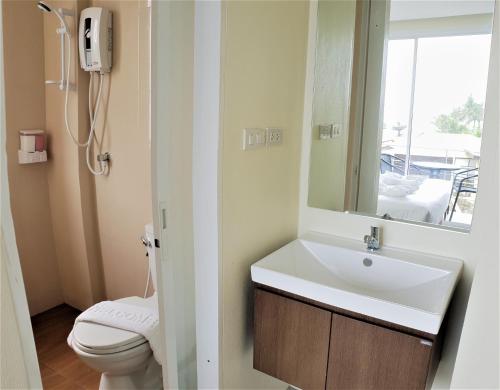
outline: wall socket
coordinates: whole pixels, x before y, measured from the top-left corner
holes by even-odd
[[[275,145],[282,144],[283,140],[283,132],[281,128],[267,128],[266,130],[267,140],[267,144],[270,145]]]
[[[264,129],[260,128],[245,128],[243,131],[243,141],[242,146],[243,150],[252,150],[257,149],[263,147],[267,145],[269,146],[282,144],[283,140],[283,130],[280,128],[268,128]]]

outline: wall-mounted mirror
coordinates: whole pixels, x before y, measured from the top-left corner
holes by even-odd
[[[468,229],[471,224],[479,177],[480,152],[495,0],[418,0],[336,1],[320,0],[318,4],[315,72],[308,205],[312,207],[340,211],[349,211],[407,221],[433,224],[453,228]]]

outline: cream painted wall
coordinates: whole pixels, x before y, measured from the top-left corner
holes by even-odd
[[[149,126],[149,13],[146,0],[121,2],[113,1],[62,0],[50,2],[53,6],[77,10],[93,5],[107,7],[114,12],[114,64],[111,76],[106,76],[103,95],[110,103],[101,109],[98,134],[103,150],[113,154],[111,172],[108,177],[92,177],[85,164],[85,151],[73,144],[64,127],[64,94],[54,85],[44,86],[44,80],[58,79],[60,75],[59,37],[55,32],[60,23],[53,15],[42,13],[36,6],[36,1],[3,1],[5,25],[6,77],[9,173],[12,189],[12,204],[28,297],[32,315],[64,302],[82,310],[106,296],[110,299],[143,294],[147,272],[147,258],[138,238],[143,234],[144,225],[152,221],[151,208]],[[88,74],[80,69],[76,52],[77,18],[66,17],[72,34],[72,64],[70,80],[76,85],[69,98],[69,121],[71,129],[83,142],[88,136]],[[21,167],[16,163],[18,143],[17,130],[34,128],[46,129],[48,136],[49,163]]]
[[[113,67],[105,86],[106,96],[109,102],[106,113],[104,132],[98,131],[102,140],[102,150],[112,153],[111,171],[109,176],[95,178],[97,214],[107,299],[114,299],[134,295],[143,296],[147,273],[147,259],[144,248],[139,239],[143,234],[145,225],[152,222],[151,196],[149,102],[149,19],[146,1],[108,1],[94,0],[91,5],[107,8],[113,12]]]
[[[346,167],[349,132],[349,108],[351,85],[356,9],[356,1],[319,1],[318,8],[318,32],[316,52],[315,86],[314,90],[309,188],[308,204],[313,207],[317,207],[335,210],[343,210],[346,178]],[[320,124],[339,124],[341,131],[341,136],[328,140],[319,140],[319,128]]]
[[[458,347],[476,264],[482,259],[489,256],[496,257],[497,252],[485,250],[491,241],[498,242],[498,236],[493,237],[496,231],[493,215],[498,216],[498,193],[494,193],[493,186],[497,179],[498,169],[498,122],[493,121],[490,132],[485,122],[481,155],[482,159],[478,197],[476,204],[471,233],[456,232],[439,228],[385,220],[357,215],[316,209],[307,206],[307,182],[309,169],[310,127],[312,92],[313,85],[314,53],[316,29],[316,20],[311,16],[310,24],[306,90],[305,95],[304,118],[301,171],[301,182],[299,235],[309,231],[316,231],[359,240],[369,231],[370,225],[378,225],[384,229],[384,245],[462,259],[464,263],[464,272],[449,310],[449,317],[442,357],[434,384],[434,388],[449,388],[452,376]],[[498,101],[488,100],[486,110],[494,110],[498,105]],[[311,10],[312,15],[317,4],[312,1]]]
[[[27,312],[26,298],[23,293],[23,282],[20,276],[20,270],[16,270],[16,266],[15,259],[11,256],[9,260],[7,251],[15,252],[16,246],[11,244],[5,245],[4,236],[0,234],[1,254],[2,265],[1,274],[1,326],[0,347],[1,351],[0,356],[0,388],[11,389],[17,388],[21,389],[34,388],[41,388],[40,377],[36,360],[34,344],[31,332],[31,328]],[[76,156],[71,155],[69,148],[56,149],[62,153],[57,153],[59,161],[71,164],[77,162],[76,171],[63,171],[60,177],[55,175],[56,172],[52,178],[57,180],[56,196],[61,196],[63,201],[74,202],[78,202],[78,197],[84,197],[85,195],[81,185],[77,192],[67,192],[74,184],[74,180],[78,179],[78,174],[82,172],[77,169],[82,168],[81,161],[81,155],[75,154]],[[32,22],[34,26],[30,24],[28,29],[24,25],[24,31],[20,31],[22,36],[18,37],[17,41],[10,40],[10,43],[24,44],[27,51],[31,46],[31,41],[25,41],[23,33],[26,33],[26,40],[32,34],[31,38],[36,37],[43,37],[42,27],[41,23],[42,19],[41,15],[32,2],[25,2],[15,1],[16,5],[33,6],[33,9],[37,10],[36,15],[39,19]],[[41,63],[34,62],[32,57],[25,58],[23,51],[18,51],[15,55],[22,58],[29,64],[36,65],[42,74],[37,74],[36,70],[32,72],[43,87],[43,81],[45,77],[43,73],[43,57],[39,58]],[[81,101],[78,100],[71,105],[73,119],[78,120],[78,124],[77,129],[87,128],[83,126],[81,116],[75,119],[77,109],[80,113],[82,106]],[[9,81],[17,81],[16,86],[24,88],[23,91],[27,92],[23,82],[32,81],[32,75],[28,73],[22,78],[8,75]],[[5,216],[6,210],[10,209],[9,202],[2,199],[2,230],[0,233],[5,233],[6,223],[5,221],[10,218]],[[53,121],[53,126],[52,141],[62,136],[67,136],[63,133],[59,122]],[[16,18],[12,18],[12,13],[10,13],[8,7],[14,3],[7,4],[3,1],[5,16],[11,18],[5,24],[8,26],[10,22],[20,22],[16,13]],[[1,187],[5,192],[0,191],[1,196],[9,193],[6,183],[4,167],[4,159],[2,154],[2,180]],[[76,277],[80,277],[85,278],[85,273],[91,271],[92,264],[88,263],[82,267],[82,274],[70,275],[75,281]],[[83,229],[83,236],[86,242],[83,245],[88,255],[90,242],[84,224]],[[88,211],[86,208],[91,202],[88,197],[85,199],[81,199],[82,204],[80,212],[84,213]],[[72,225],[68,227],[67,234],[59,238],[70,241],[76,238],[71,236],[71,229],[76,227]],[[27,232],[23,231],[18,236],[21,241],[28,240],[33,232],[30,230]],[[67,270],[76,264],[71,264],[74,258],[63,258],[62,260]],[[52,276],[52,273],[48,274],[48,266],[43,269],[38,271],[44,278],[46,283],[48,277]],[[43,50],[43,38],[36,42],[37,47],[32,49],[32,53],[37,54],[38,49]],[[140,107],[140,112],[143,113],[148,108],[148,101],[141,98]],[[3,122],[3,107],[0,109],[2,126],[1,136],[2,146],[5,138]],[[26,314],[26,321],[17,322],[15,317],[20,318],[20,311]],[[49,234],[53,228],[48,229],[50,226],[50,218],[48,218],[49,224],[45,223],[44,227]],[[31,8],[26,8],[29,14],[28,16],[24,15],[22,16],[29,19],[25,22],[30,23]],[[23,103],[31,103],[33,96],[27,96]],[[14,269],[18,273],[8,275],[5,265],[6,263],[11,273]],[[148,57],[143,57],[141,66],[148,64]],[[34,33],[31,27],[40,26],[40,31]],[[149,94],[147,88],[141,91],[141,96]],[[13,237],[13,230],[9,227],[8,231],[9,235],[8,238]],[[34,91],[35,96],[37,92],[43,97],[44,92],[42,87],[40,91]],[[16,287],[15,293],[13,296],[11,289],[13,282]],[[11,187],[12,201],[16,200],[14,192]],[[47,198],[45,205],[46,209],[42,208],[41,211],[45,210],[49,211]],[[43,99],[40,105],[41,112],[44,113]],[[138,158],[144,158],[147,162],[149,160],[147,155]],[[13,62],[17,67],[13,70],[19,70],[19,64]],[[88,216],[84,215],[81,221],[86,221]],[[39,289],[36,293],[40,294],[45,291]],[[57,106],[57,102],[54,102],[51,109]],[[72,222],[71,215],[66,222]],[[85,287],[92,286],[91,283],[86,283]],[[69,195],[73,195],[73,199],[68,199]],[[30,190],[31,196],[36,191]],[[79,1],[78,6],[80,7],[83,3]],[[64,4],[71,7],[75,4]],[[63,142],[57,145],[66,146]],[[55,72],[56,67],[50,68]],[[8,46],[5,53],[9,53]],[[92,293],[88,295],[92,300]],[[23,305],[18,304],[24,300]],[[19,250],[22,249],[18,242]],[[22,22],[18,26],[23,27]],[[0,53],[0,61],[3,57]],[[59,58],[56,54],[53,58]],[[4,68],[0,63],[0,69]],[[147,131],[146,133],[146,145],[147,143]],[[69,211],[65,207],[63,211]],[[73,245],[74,241],[67,245]],[[138,195],[134,193],[129,196]],[[141,233],[144,227],[141,226]],[[8,99],[12,99],[11,94]],[[45,127],[38,125],[37,123],[37,127]],[[129,282],[124,279],[124,283]],[[149,177],[149,171],[146,176]],[[145,53],[141,50],[141,54]],[[9,69],[11,73],[13,69]],[[64,154],[61,152],[69,152]],[[79,180],[83,180],[81,176]],[[76,226],[77,230],[80,227]],[[67,246],[63,249],[69,248]]]
[[[92,206],[94,193],[93,181],[85,166],[83,149],[78,149],[66,132],[64,124],[64,94],[54,85],[47,85],[45,89],[46,111],[46,129],[49,135],[49,146],[48,179],[51,211],[56,250],[64,301],[74,307],[83,309],[104,298],[100,254],[96,247],[97,231],[95,220],[95,210]],[[88,135],[88,112],[85,108],[88,100],[88,74],[80,70],[76,54],[77,18],[67,18],[72,37],[72,66],[70,80],[77,88],[69,93],[69,123],[74,134],[79,136],[81,143]],[[60,54],[59,37],[55,32],[59,25],[58,19],[54,15],[38,12],[44,18],[45,66],[45,79],[56,80],[60,78]],[[76,10],[89,5],[87,1],[65,0],[52,2],[53,6]]]
[[[7,98],[5,103],[6,113],[8,170],[12,212],[14,220],[18,247],[30,310],[33,315],[55,306],[63,302],[59,273],[56,255],[49,199],[49,187],[47,182],[48,164],[19,165],[17,161],[17,151],[19,147],[19,129],[45,129],[44,47],[43,20],[35,1],[20,1],[10,0],[2,2],[3,12],[5,94]]]
[[[149,16],[145,1],[110,1],[62,0],[51,2],[53,6],[80,10],[91,5],[107,7],[114,12],[114,66],[104,85],[104,95],[108,100],[104,128],[101,121],[98,127],[103,149],[113,154],[111,176],[94,178],[86,169],[84,151],[73,144],[64,127],[64,94],[54,85],[44,86],[44,80],[58,79],[60,70],[59,37],[54,31],[60,26],[57,18],[39,11],[35,1],[4,1],[5,21],[6,82],[9,165],[13,212],[31,313],[36,314],[63,302],[82,309],[106,297],[113,299],[126,296],[143,294],[147,271],[147,260],[138,238],[143,234],[145,224],[151,222],[150,159],[149,146]],[[72,58],[71,79],[78,89],[69,93],[69,121],[71,129],[83,141],[88,135],[88,74],[80,69],[76,49],[77,18],[67,17],[72,35]],[[18,143],[17,130],[34,128],[46,129],[49,137],[49,163],[21,167],[16,163]]]
[[[57,6],[80,10],[89,6],[103,6],[113,11],[113,71],[104,77],[103,100],[96,133],[103,150],[112,153],[110,176],[93,177],[85,165],[85,152],[74,145],[64,129],[63,94],[53,86],[46,87],[47,115],[47,128],[51,136],[49,182],[54,232],[65,302],[82,309],[104,298],[110,299],[143,294],[147,275],[147,260],[144,249],[139,239],[144,231],[144,225],[151,222],[150,158],[149,147],[149,23],[146,1],[84,1],[66,0],[52,3]],[[89,75],[80,69],[76,52],[76,25],[72,23],[73,81],[77,83],[77,91],[70,93],[70,127],[84,141],[88,134],[88,91]],[[47,79],[56,79],[59,74],[59,41],[55,31],[58,21],[49,15],[45,17],[45,71]]]
[[[227,1],[222,4],[222,59],[221,152],[220,156],[221,188],[222,324],[222,388],[283,388],[287,385],[252,369],[252,293],[250,281],[250,264],[296,237],[299,181],[299,164],[308,10],[307,1],[241,1],[237,2]],[[242,130],[246,127],[263,127],[278,126],[284,129],[283,145],[251,151],[243,151],[241,146]]]
[[[10,197],[11,193],[8,177],[7,154],[7,141],[4,69],[3,20],[4,8],[0,5],[0,152],[0,276],[0,389],[14,389],[41,388],[42,386],[29,314],[29,310],[23,278],[21,264],[12,215],[12,210]]]

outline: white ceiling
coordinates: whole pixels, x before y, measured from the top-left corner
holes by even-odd
[[[493,13],[495,0],[392,0],[391,3],[390,21],[423,19],[456,16]]]

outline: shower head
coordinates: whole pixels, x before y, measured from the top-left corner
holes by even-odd
[[[53,10],[43,1],[39,1],[37,4],[37,6],[41,11],[49,13]]]
[[[42,1],[38,1],[37,6],[40,10],[47,13],[51,13],[55,14],[60,21],[61,25],[61,26],[64,30],[64,33],[67,33],[69,36],[69,31],[68,26],[64,18],[64,15],[69,15],[69,16],[73,15],[71,11],[66,10],[62,9],[58,9],[51,7],[46,1],[40,0]]]

